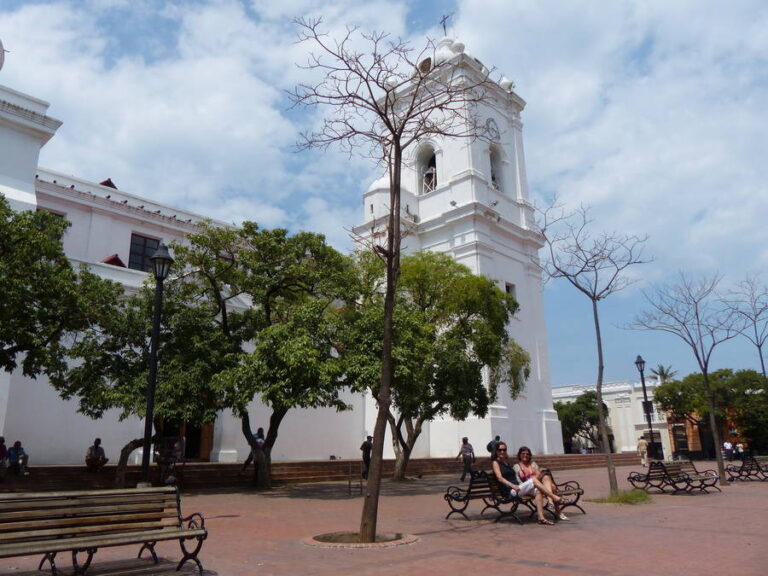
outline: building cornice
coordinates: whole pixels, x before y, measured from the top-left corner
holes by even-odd
[[[82,205],[87,205],[107,212],[116,213],[146,222],[155,222],[162,226],[174,228],[185,234],[192,232],[203,222],[210,222],[219,227],[232,227],[227,223],[215,221],[197,214],[152,201],[106,186],[74,178],[50,170],[38,169],[35,186],[37,193],[47,195],[53,198],[62,199]]]

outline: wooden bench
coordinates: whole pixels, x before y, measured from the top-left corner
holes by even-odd
[[[197,556],[207,535],[203,517],[198,513],[182,518],[180,498],[176,487],[37,493],[0,493],[0,558],[43,554],[38,569],[48,560],[54,576],[58,573],[54,559],[59,552],[71,552],[74,574],[85,574],[98,548],[135,544],[141,544],[138,557],[147,549],[156,565],[158,561],[154,548],[158,541],[179,540],[183,556],[177,567],[177,571],[189,560],[195,562],[202,576],[203,568]],[[186,540],[197,540],[193,550],[187,550]],[[78,553],[86,553],[87,557],[82,565],[78,561]]]
[[[711,488],[721,491],[717,484],[718,474],[712,470],[698,471],[693,463],[689,461],[651,461],[647,473],[635,472],[630,473],[628,480],[635,488],[642,489],[648,492],[653,488],[663,493],[670,489],[674,495],[681,492],[690,493],[696,490],[707,494]]]
[[[495,521],[510,517],[522,524],[522,520],[517,514],[518,506],[523,505],[529,510],[531,516],[536,513],[535,504],[532,497],[510,497],[502,488],[493,472],[478,471],[471,477],[468,489],[452,486],[447,489],[444,497],[452,510],[447,514],[446,519],[455,514],[459,514],[469,520],[465,512],[471,500],[483,500],[484,506],[480,514],[483,518],[488,510],[494,510],[497,514]],[[569,481],[556,486],[558,494],[563,500],[561,510],[570,507],[577,507],[583,514],[587,513],[578,503],[584,491],[576,481]],[[557,519],[557,516],[550,507],[546,510]]]
[[[755,480],[762,481],[768,481],[768,461],[750,456],[744,458],[739,466],[731,465],[725,468],[728,475],[728,481],[742,480],[747,481]]]

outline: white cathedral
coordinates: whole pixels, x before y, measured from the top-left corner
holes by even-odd
[[[455,456],[462,436],[468,436],[480,456],[487,441],[497,434],[513,446],[529,445],[535,453],[563,453],[560,425],[552,406],[541,276],[535,260],[544,243],[533,224],[533,210],[528,197],[520,115],[525,104],[505,79],[491,89],[492,105],[481,106],[477,112],[491,137],[490,141],[442,138],[425,141],[410,149],[403,166],[402,217],[408,233],[402,244],[405,251],[431,250],[448,253],[476,273],[487,276],[517,299],[521,309],[509,325],[510,335],[531,354],[532,371],[523,393],[513,401],[503,387],[487,418],[462,421],[439,419],[427,425],[416,445],[412,458]],[[206,217],[119,190],[109,179],[98,184],[38,167],[39,151],[62,124],[47,114],[49,103],[0,85],[0,191],[15,210],[49,210],[72,222],[64,238],[64,250],[74,263],[86,262],[93,271],[134,291],[146,279],[146,262],[160,243],[183,239]],[[94,437],[101,437],[108,457],[115,462],[124,443],[143,435],[143,421],[134,417],[120,422],[116,410],[95,421],[77,413],[77,400],[63,401],[43,376],[34,381],[17,372],[0,372],[0,433],[9,444],[20,438],[30,455],[30,466],[46,464],[79,464]],[[361,440],[372,431],[376,415],[375,401],[368,394],[347,394],[345,399],[354,409],[340,414],[331,409],[293,410],[284,418],[272,460],[324,460],[330,457],[358,459]],[[237,418],[225,410],[211,427],[185,426],[187,458],[227,462],[243,460],[249,451]],[[362,239],[376,231],[376,223],[388,208],[388,180],[375,181],[363,198],[362,223],[353,229]],[[465,53],[462,43],[445,38],[439,43],[436,54],[462,68],[463,73],[480,77],[488,72],[481,62]],[[267,424],[269,410],[256,400],[249,409],[254,427]],[[385,441],[385,458],[393,455],[390,441]],[[258,210],[246,218],[258,221]],[[137,450],[133,462],[141,458]]]

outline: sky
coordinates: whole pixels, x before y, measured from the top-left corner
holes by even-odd
[[[634,359],[640,353],[650,367],[670,366],[681,376],[698,370],[692,352],[674,336],[623,328],[648,307],[646,296],[684,272],[694,277],[720,274],[722,291],[768,267],[768,163],[765,152],[768,123],[768,4],[762,0],[642,0],[457,0],[453,1],[253,0],[0,0],[0,37],[7,51],[0,83],[52,103],[48,113],[64,123],[41,153],[40,166],[97,182],[109,177],[123,190],[228,222],[257,221],[262,226],[321,232],[340,250],[352,249],[348,229],[362,220],[361,196],[378,174],[369,161],[334,151],[297,152],[299,133],[317,121],[317,113],[291,109],[285,92],[308,77],[296,64],[306,59],[305,46],[296,44],[295,16],[322,16],[331,33],[339,34],[348,25],[390,33],[421,47],[426,38],[442,38],[441,18],[448,14],[447,34],[464,42],[467,51],[515,83],[515,91],[528,102],[522,114],[529,190],[533,201],[540,204],[555,193],[567,207],[590,206],[595,231],[648,235],[645,254],[652,261],[632,269],[633,284],[600,303],[607,381],[638,380]],[[594,384],[598,368],[590,300],[568,285],[557,281],[546,284],[545,295],[552,386]],[[741,337],[716,347],[711,368],[759,368],[756,349]]]

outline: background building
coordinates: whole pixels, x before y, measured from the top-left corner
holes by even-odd
[[[643,394],[641,384],[623,381],[604,383],[602,387],[603,402],[608,408],[608,423],[612,437],[613,452],[635,452],[639,437],[643,436],[650,441],[650,436],[646,419],[643,409]],[[651,417],[655,443],[661,442],[664,457],[671,459],[674,451],[670,434],[671,430],[665,413],[659,411],[655,405]],[[594,391],[597,387],[573,385],[552,389],[553,400],[567,403],[572,402],[585,391]],[[653,390],[659,384],[654,379],[647,379],[646,385],[649,401],[653,396]]]

